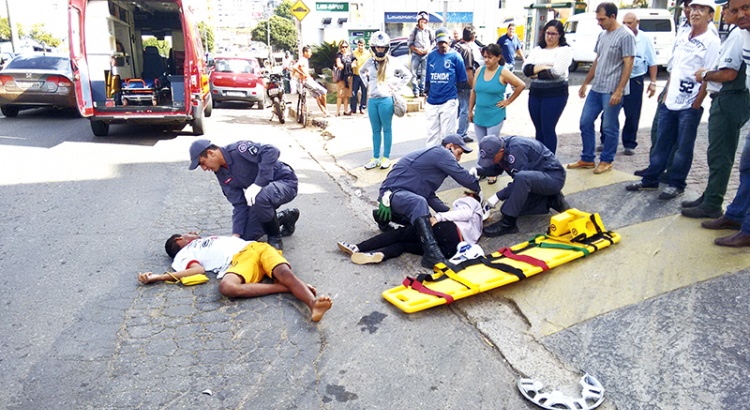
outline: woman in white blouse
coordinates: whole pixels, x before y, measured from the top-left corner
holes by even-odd
[[[551,20],[544,27],[543,34],[538,46],[533,49],[526,58],[523,67],[523,74],[531,78],[528,102],[529,113],[536,129],[536,139],[541,142],[555,154],[557,146],[556,126],[567,103],[568,97],[568,85],[569,67],[572,61],[572,50],[566,41],[562,23],[557,20]]]

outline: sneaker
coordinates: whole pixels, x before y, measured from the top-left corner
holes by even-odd
[[[698,198],[694,200],[690,201],[682,201],[681,206],[684,208],[693,208],[702,205],[704,197],[704,194],[700,194],[702,195]]]
[[[670,200],[678,197],[684,194],[684,189],[680,188],[672,187],[666,187],[660,194],[658,198],[661,200]]]
[[[567,169],[591,169],[595,168],[596,164],[593,162],[591,162],[580,160],[574,163],[567,164]]]
[[[387,158],[382,158],[380,161],[380,168],[383,169],[388,169],[391,165],[390,160]]]
[[[629,148],[625,148],[623,152],[623,154],[627,156],[631,156],[635,154],[633,149]]]
[[[351,259],[352,262],[359,265],[368,264],[380,263],[384,258],[384,254],[381,252],[366,253],[356,252],[352,254]]]
[[[370,170],[375,168],[381,165],[379,160],[377,158],[373,158],[363,167],[367,170]]]
[[[716,219],[709,221],[705,221],[701,222],[701,226],[706,229],[717,230],[728,229],[735,230],[739,230],[741,227],[741,223],[730,219],[725,215],[723,215]]]
[[[358,246],[344,242],[337,242],[337,247],[338,246],[339,250],[346,254],[351,255],[352,255],[359,252]]]
[[[711,211],[706,209],[702,206],[695,206],[697,207],[683,208],[681,214],[686,217],[691,218],[708,218],[715,219],[720,217],[724,214],[721,209]]]
[[[596,152],[602,152],[604,148],[603,144],[598,144],[596,148]]]
[[[644,185],[643,182],[638,182],[636,183],[630,184],[625,187],[626,190],[631,192],[640,191],[654,190],[658,189],[658,184],[652,186],[650,185]]]
[[[469,143],[474,142],[474,139],[468,136],[464,136],[463,139],[463,140],[465,143]]]
[[[611,171],[613,167],[613,166],[611,162],[607,162],[601,161],[593,172],[595,174],[600,174]]]

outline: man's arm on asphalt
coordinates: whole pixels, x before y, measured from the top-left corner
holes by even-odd
[[[140,282],[145,284],[160,281],[169,281],[193,275],[205,273],[204,267],[199,262],[192,262],[187,269],[174,272],[170,274],[166,273],[162,274],[155,274],[152,272],[147,272],[139,273],[138,278]]]

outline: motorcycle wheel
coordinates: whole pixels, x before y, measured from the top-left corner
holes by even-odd
[[[280,123],[283,124],[285,123],[284,113],[281,104],[278,100],[274,100],[274,106],[275,112],[278,118]]]

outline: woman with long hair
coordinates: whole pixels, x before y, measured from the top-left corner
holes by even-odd
[[[536,131],[536,140],[541,141],[551,152],[556,153],[557,141],[556,126],[567,103],[568,97],[568,85],[569,67],[572,61],[572,49],[566,42],[563,24],[557,20],[551,20],[544,26],[543,35],[540,39],[537,47],[532,50],[526,58],[523,67],[523,73],[531,79],[528,103],[529,112]]]
[[[386,169],[390,167],[390,153],[392,142],[392,122],[394,111],[393,95],[401,92],[402,87],[410,81],[412,76],[410,71],[396,60],[389,58],[390,40],[389,36],[383,31],[374,32],[370,40],[370,47],[373,56],[361,65],[360,72],[360,77],[367,85],[369,101],[367,105],[368,115],[371,124],[373,144],[373,157],[364,167],[368,170],[376,168]],[[383,145],[383,150],[381,156],[381,141]]]
[[[353,55],[351,53],[349,44],[346,40],[342,40],[339,44],[339,51],[336,55],[335,60],[335,68],[334,73],[336,73],[335,77],[337,88],[337,116],[341,116],[341,106],[344,105],[344,115],[351,115],[351,111],[348,110],[348,103],[352,94],[351,88]]]

